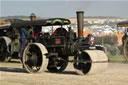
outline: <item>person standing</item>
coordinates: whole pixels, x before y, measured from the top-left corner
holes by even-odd
[[[20,29],[20,58],[24,57],[23,56],[23,52],[25,47],[27,43],[27,41],[26,37],[30,35],[31,34],[27,33],[26,29],[30,29],[32,27],[28,26],[27,28],[23,27]]]

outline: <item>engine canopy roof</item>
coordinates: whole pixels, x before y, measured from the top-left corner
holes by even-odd
[[[48,26],[61,25],[67,25],[71,24],[70,20],[69,19],[59,18],[51,18],[49,19],[45,19],[35,20],[29,21],[31,20],[27,21],[17,21],[11,22],[11,26],[14,27],[28,26],[37,26],[35,25],[40,26]]]
[[[117,23],[117,27],[128,27],[128,21],[125,21]]]

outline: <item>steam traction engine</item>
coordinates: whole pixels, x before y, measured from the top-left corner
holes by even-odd
[[[11,19],[7,20],[8,22],[8,23],[1,25],[0,26],[0,62],[7,62],[12,58],[18,58],[19,47],[19,43],[20,44],[18,40],[19,40],[18,35],[19,35],[19,31],[11,26],[11,22],[18,22],[16,21],[20,22],[23,20],[15,19]]]
[[[51,34],[47,33],[40,33],[37,40],[33,43],[28,44],[24,51],[23,56],[23,64],[28,73],[40,72],[46,70],[47,68],[49,72],[60,72],[64,71],[68,64],[68,62],[73,62],[73,65],[75,69],[78,74],[90,74],[99,72],[103,71],[107,67],[108,61],[108,59],[106,55],[103,50],[103,47],[101,46],[92,45],[88,42],[90,42],[90,38],[84,38],[83,35],[83,16],[84,12],[81,11],[77,12],[78,30],[78,37],[75,36],[77,35],[73,32],[69,26],[68,31],[64,29],[62,25],[65,24],[69,25],[70,23],[71,22],[67,19],[57,18],[59,19],[54,19],[54,18],[48,21],[47,20],[47,24],[51,22],[52,22],[52,25],[60,24],[58,23],[61,22],[61,28],[58,28],[55,32]],[[72,57],[73,59],[69,58]]]
[[[117,25],[117,27],[125,27],[125,32],[123,37],[122,38],[122,42],[123,46],[122,44],[123,48],[123,52],[125,60],[128,61],[128,21],[122,21],[124,22],[119,22]]]

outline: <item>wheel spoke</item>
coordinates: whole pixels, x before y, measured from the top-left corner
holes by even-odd
[[[31,57],[32,55],[33,54],[29,52],[25,54],[28,56]]]

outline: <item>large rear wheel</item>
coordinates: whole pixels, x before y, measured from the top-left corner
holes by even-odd
[[[0,62],[7,62],[8,60],[8,55],[6,42],[3,38],[0,38]]]
[[[123,51],[125,60],[128,61],[128,38],[127,38],[124,43]]]
[[[45,47],[41,44],[37,43],[34,43],[29,45],[25,48],[23,55],[23,64],[25,68],[27,71],[28,72],[30,73],[41,72],[45,70],[46,70],[48,63],[48,59],[46,59],[46,57],[43,52],[45,50],[43,48]]]

